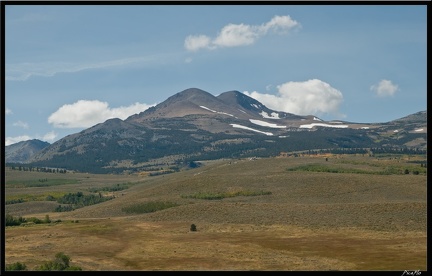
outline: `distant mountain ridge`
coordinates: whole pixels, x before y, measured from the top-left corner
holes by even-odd
[[[272,110],[256,100],[238,91],[227,91],[216,96],[197,88],[190,88],[175,94],[157,105],[125,119],[111,119],[79,132],[65,137],[43,149],[28,160],[32,164],[42,166],[51,166],[81,171],[100,172],[148,171],[163,168],[176,168],[197,160],[253,156],[274,156],[284,152],[313,149],[389,147],[426,149],[427,115],[426,110],[391,122],[380,124],[363,124],[338,121],[325,122],[313,115],[303,116]]]
[[[37,153],[51,144],[37,139],[31,139],[33,140],[22,141],[5,147],[5,162],[10,163],[25,163]]]
[[[408,122],[413,122],[423,124],[427,124],[427,111],[422,111],[403,117],[402,118],[391,121],[391,123]]]

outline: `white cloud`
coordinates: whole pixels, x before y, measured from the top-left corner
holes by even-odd
[[[371,86],[370,89],[375,92],[377,96],[381,97],[392,96],[398,91],[398,86],[394,84],[389,80],[382,79],[378,84],[376,84]]]
[[[28,135],[24,135],[13,137],[6,137],[5,140],[5,146],[6,146],[17,143],[23,141],[31,140],[33,139],[37,139],[51,143],[55,141],[55,140],[58,136],[58,134],[53,131],[50,131],[41,137],[40,135],[36,135],[36,137],[34,138]]]
[[[278,91],[278,95],[267,94],[263,94],[255,91],[250,93],[246,91],[243,93],[261,102],[269,108],[279,111],[282,111],[299,115],[313,115],[331,114],[340,117],[346,116],[339,112],[339,107],[343,100],[343,96],[340,91],[330,86],[329,84],[317,79],[313,79],[302,82],[288,82],[281,85],[277,86]]]
[[[271,20],[264,25],[260,27],[260,31],[265,33],[271,30],[275,31],[276,32],[285,33],[289,31],[291,29],[300,26],[300,24],[289,16],[274,16]]]
[[[190,51],[196,51],[202,48],[209,48],[210,46],[211,40],[208,36],[202,35],[190,35],[185,39],[184,46],[185,48]]]
[[[96,69],[101,69],[114,67],[129,66],[133,64],[144,64],[158,59],[156,56],[150,56],[148,57],[140,57],[126,58],[106,61],[93,63],[76,63],[54,62],[32,63],[26,63],[6,64],[6,81],[25,81],[33,76],[52,77],[59,73],[73,73],[85,70]]]
[[[143,111],[154,105],[150,105],[138,103],[138,102],[132,105],[126,107],[110,108],[107,103],[96,100],[80,100],[72,104],[65,104],[48,117],[48,122],[58,128],[86,128],[105,121],[112,118],[116,118],[125,119],[129,116]]]
[[[6,137],[5,140],[5,145],[7,146],[12,144],[17,143],[21,141],[31,140],[32,138],[30,136],[26,135],[21,135],[23,136],[10,137]]]
[[[28,123],[20,121],[16,121],[18,122],[13,123],[13,126],[21,127],[25,129],[28,129],[29,127]]]
[[[221,47],[231,47],[247,45],[253,44],[260,35],[260,33],[258,29],[248,25],[240,24],[238,25],[234,24],[230,24],[224,27],[223,27],[218,36],[214,39],[212,43],[216,46]]]
[[[6,115],[13,114],[12,110],[8,108],[6,108],[5,113]]]
[[[200,49],[215,49],[219,47],[233,47],[246,45],[250,45],[256,42],[256,40],[265,35],[271,31],[283,34],[296,27],[300,27],[300,24],[289,16],[274,16],[270,21],[264,24],[260,25],[233,24],[229,24],[223,27],[216,38],[212,39],[205,35],[191,35],[186,37],[184,45],[187,50],[192,51],[196,51]]]
[[[53,131],[47,133],[43,136],[42,140],[45,141],[52,143],[57,138],[58,134]]]

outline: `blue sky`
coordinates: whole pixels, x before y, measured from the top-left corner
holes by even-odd
[[[385,122],[427,109],[426,69],[427,65],[427,5],[250,5],[5,5],[5,78],[5,138],[6,145],[29,139],[38,139],[52,143],[64,137],[114,117],[124,119],[164,100],[176,93],[192,87],[200,88],[215,95],[228,91],[237,90],[255,98],[270,108],[300,115],[315,115],[325,120],[342,120],[350,122]]]

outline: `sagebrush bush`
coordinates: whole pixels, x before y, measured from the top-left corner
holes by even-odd
[[[19,262],[18,262],[8,265],[5,266],[5,270],[8,271],[22,271],[27,270],[27,269],[26,265]]]
[[[201,199],[212,200],[220,200],[224,198],[234,197],[241,196],[254,196],[265,195],[269,195],[272,193],[269,191],[258,191],[242,190],[244,191],[228,192],[219,192],[215,193],[205,192],[199,192],[194,194],[188,195],[183,195],[180,197],[187,198]]]
[[[165,209],[178,206],[178,204],[170,202],[159,202],[155,201],[157,202],[149,202],[138,204],[137,204],[122,208],[122,211],[128,213],[135,213],[139,214],[144,213],[149,213],[154,212]]]

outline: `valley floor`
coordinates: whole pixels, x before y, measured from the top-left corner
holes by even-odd
[[[321,229],[297,227],[286,225],[274,225],[262,226],[242,224],[197,224],[197,232],[189,231],[190,224],[185,222],[131,222],[121,218],[96,220],[81,220],[77,223],[67,223],[49,226],[44,225],[10,228],[6,232],[6,263],[23,262],[30,268],[41,264],[42,260],[51,260],[55,252],[63,252],[72,257],[72,264],[80,266],[84,270],[106,271],[147,270],[187,271],[192,270],[263,270],[267,271],[342,270],[346,271],[361,270],[426,270],[426,233],[418,231],[414,232],[392,232],[354,229]]]
[[[41,218],[48,214],[52,221],[61,220],[57,223],[14,226],[5,227],[5,264],[24,262],[30,270],[53,257],[59,251],[71,256],[71,264],[90,271],[250,271],[325,271],[332,270],[355,271],[402,271],[427,270],[427,227],[426,174],[405,174],[383,175],[375,174],[378,169],[396,165],[398,169],[409,168],[410,172],[416,165],[403,159],[373,159],[365,157],[340,157],[334,158],[279,158],[252,160],[223,160],[193,170],[151,178],[134,179],[138,183],[119,193],[115,199],[69,212],[51,212],[54,202],[36,201],[7,205],[6,211],[13,215],[33,216]],[[176,202],[178,206],[150,213],[138,214],[126,214],[123,208],[151,201]],[[239,191],[241,195],[215,200],[198,199],[191,196],[200,193],[229,195]],[[337,168],[337,173],[300,171],[295,169],[305,165]],[[84,192],[87,181],[94,187],[103,177],[90,175],[78,183]],[[29,188],[9,188],[9,195],[15,195]],[[246,191],[264,191],[263,195],[246,196]],[[369,170],[370,173],[352,173],[348,170]],[[33,193],[43,193],[43,188],[30,188]],[[196,224],[197,231],[190,231],[191,224]],[[112,184],[121,180],[110,177]],[[120,181],[133,181],[132,177]]]

